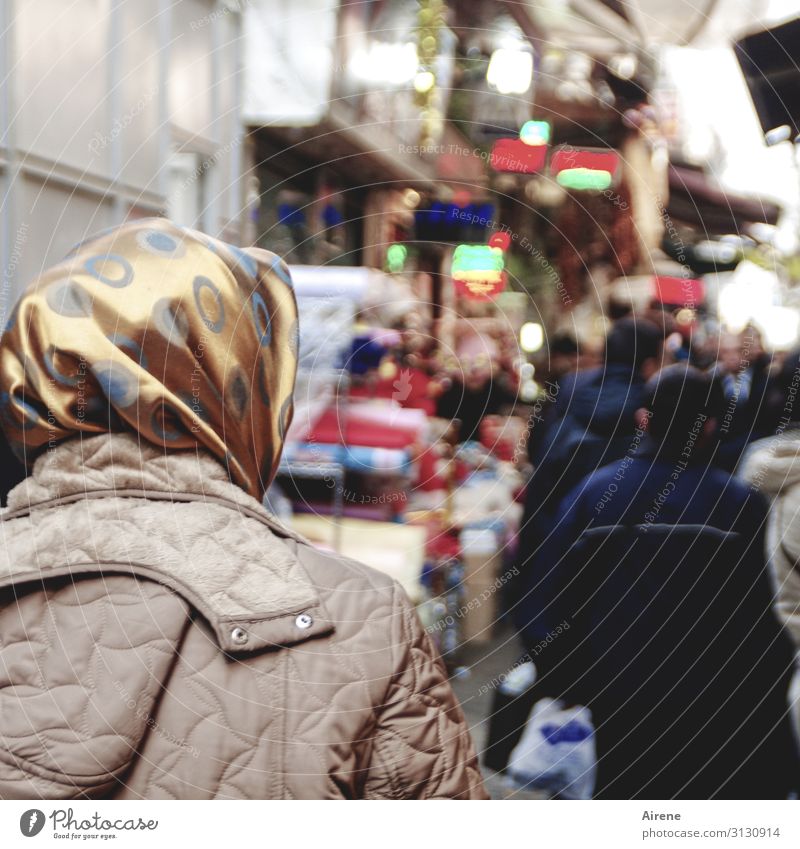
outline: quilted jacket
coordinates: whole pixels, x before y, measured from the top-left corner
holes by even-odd
[[[779,435],[752,443],[741,464],[740,475],[767,496],[771,503],[769,524],[767,534],[767,550],[772,568],[776,594],[776,611],[786,626],[796,646],[800,649],[800,511],[800,425],[783,430]]]
[[[761,490],[770,501],[770,511],[766,542],[776,597],[775,610],[793,640],[797,653],[797,664],[789,695],[790,710],[798,740],[800,740],[800,424],[794,422],[774,436],[753,442],[743,458],[740,467],[740,475],[755,487]]]
[[[224,468],[208,454],[171,452],[141,445],[134,436],[108,434],[61,443],[38,458],[31,476],[13,490],[0,529],[0,798],[486,798],[464,718],[447,682],[446,673],[406,597],[393,581],[362,565],[318,551],[280,525],[255,500],[229,481]]]

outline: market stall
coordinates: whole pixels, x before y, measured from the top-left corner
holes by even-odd
[[[424,357],[405,329],[404,316],[414,311],[412,290],[401,278],[365,268],[291,267],[299,309],[299,365],[294,422],[289,430],[277,481],[282,493],[285,519],[318,546],[337,551],[393,576],[419,608],[426,625],[450,664],[457,665],[457,648],[467,640],[486,641],[499,614],[509,541],[520,518],[514,496],[522,483],[515,462],[526,454],[517,450],[524,426],[509,427],[507,417],[487,417],[473,441],[456,444],[458,420],[436,418],[436,396],[447,382]]]

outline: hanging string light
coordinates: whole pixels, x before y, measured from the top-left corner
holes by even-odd
[[[440,135],[444,119],[441,108],[441,93],[436,86],[436,62],[440,51],[442,30],[445,25],[447,7],[444,0],[419,0],[418,22],[416,31],[417,41],[418,70],[414,79],[415,101],[421,109],[421,120],[420,143],[425,146],[436,144]]]

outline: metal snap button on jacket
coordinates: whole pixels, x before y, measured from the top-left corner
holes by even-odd
[[[309,614],[305,613],[301,613],[296,617],[295,622],[296,626],[300,629],[304,630],[310,628],[313,623],[313,618]]]
[[[234,643],[238,645],[243,645],[248,642],[249,636],[247,632],[243,628],[239,627],[234,627],[231,632],[231,638]]]

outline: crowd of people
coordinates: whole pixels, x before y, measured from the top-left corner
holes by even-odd
[[[481,422],[486,416],[513,411],[518,398],[520,385],[520,353],[513,330],[500,324],[483,333],[465,333],[457,339],[452,353],[447,354],[431,335],[418,329],[410,330],[402,324],[394,339],[384,331],[380,336],[356,335],[346,364],[351,380],[350,396],[362,398],[388,398],[402,406],[423,409],[431,416],[457,423],[457,438],[459,442],[479,439]]]
[[[800,501],[800,349],[778,357],[765,354],[756,330],[720,336],[717,357],[700,369],[690,357],[678,363],[657,323],[628,316],[617,320],[607,333],[604,362],[597,367],[565,373],[532,435],[530,449],[534,472],[527,489],[525,515],[518,540],[522,583],[512,609],[528,658],[533,646],[548,646],[536,654],[537,681],[524,698],[552,697],[591,707],[596,731],[598,772],[595,795],[600,798],[786,798],[800,786],[797,750],[800,709],[797,682],[791,685],[800,637],[800,517],[796,511]]]

